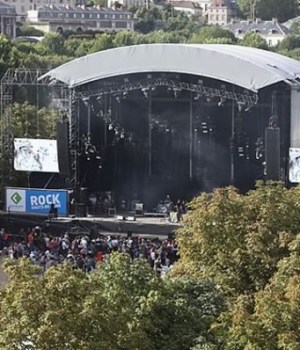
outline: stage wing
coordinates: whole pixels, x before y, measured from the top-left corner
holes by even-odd
[[[14,138],[14,168],[16,171],[37,172],[45,172],[58,173],[59,171],[58,161],[57,144],[57,140],[41,139],[34,139]]]
[[[292,183],[300,183],[300,148],[290,148],[289,151],[289,181]]]

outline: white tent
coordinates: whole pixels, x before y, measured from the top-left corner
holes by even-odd
[[[46,73],[42,78],[48,77],[52,80],[57,80],[66,84],[71,88],[98,80],[116,76],[147,72],[167,72],[191,74],[221,80],[256,92],[260,89],[279,82],[284,81],[290,84],[297,84],[300,77],[300,62],[290,58],[271,52],[249,47],[230,45],[206,44],[202,45],[196,44],[145,44],[112,49],[99,52],[76,59]]]

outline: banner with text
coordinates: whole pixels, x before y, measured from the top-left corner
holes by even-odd
[[[6,210],[10,212],[19,212],[31,214],[48,214],[50,210],[52,203],[56,209],[59,216],[66,216],[68,213],[68,191],[64,190],[31,189],[17,188],[6,188]]]

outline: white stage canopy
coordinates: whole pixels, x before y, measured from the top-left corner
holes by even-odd
[[[234,45],[206,44],[146,44],[110,49],[92,54],[76,59],[46,73],[42,78],[48,77],[52,80],[60,81],[66,84],[71,88],[99,80],[117,76],[137,73],[166,72],[190,74],[202,76],[227,82],[255,92],[260,89],[279,82],[284,81],[292,85],[298,85],[300,76],[300,62],[290,58],[272,52],[254,48]]]

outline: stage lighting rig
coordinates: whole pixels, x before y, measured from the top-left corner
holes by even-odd
[[[226,101],[227,100],[223,97],[221,97],[218,103],[219,108],[220,107],[223,107],[225,105]]]
[[[177,98],[178,98],[182,90],[181,88],[173,88],[174,97]]]
[[[146,88],[142,88],[141,90],[143,93],[146,99],[147,98],[149,97],[149,89],[147,86]]]

